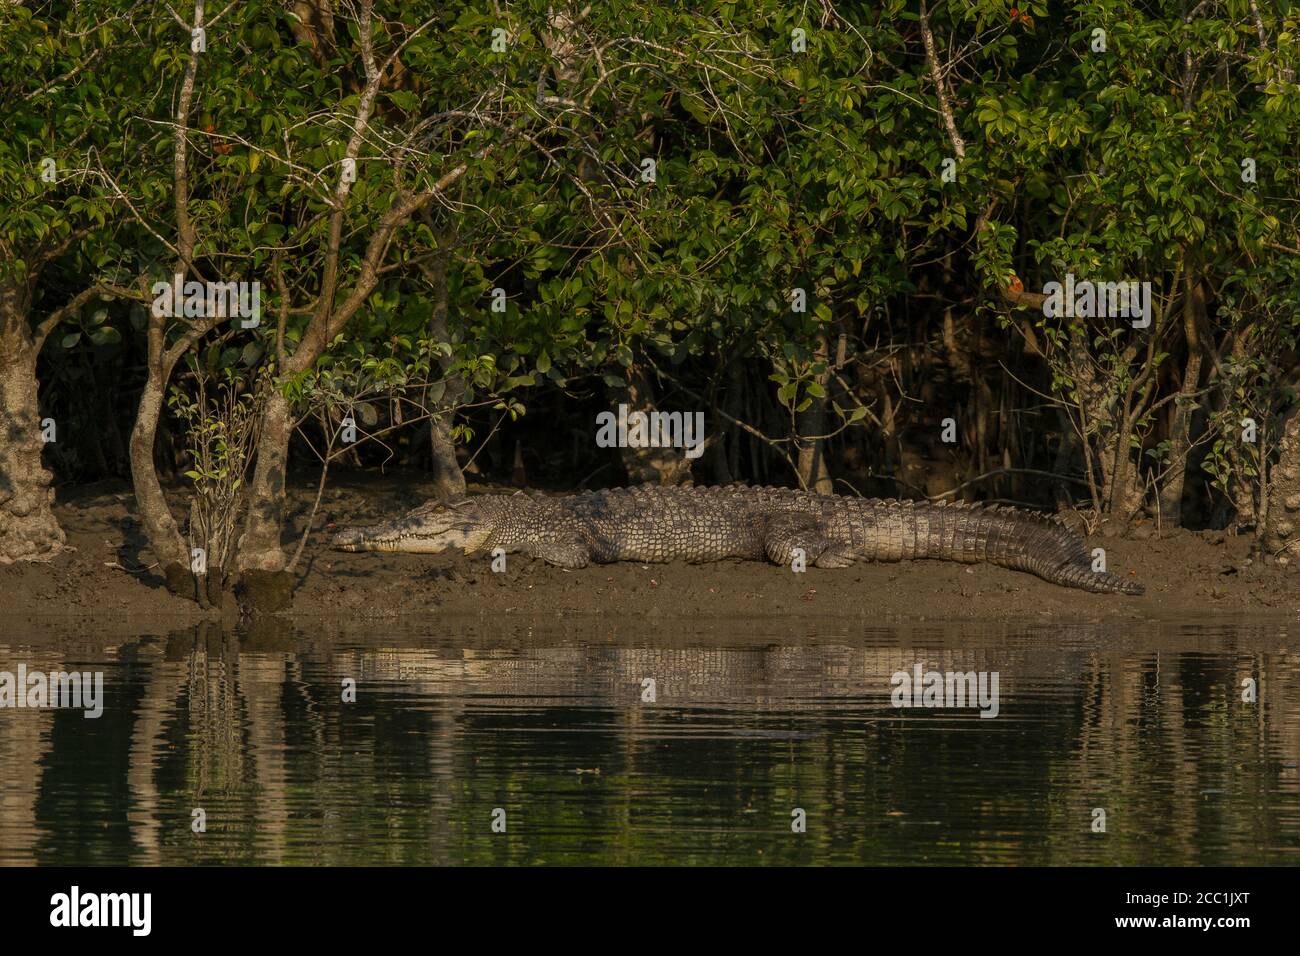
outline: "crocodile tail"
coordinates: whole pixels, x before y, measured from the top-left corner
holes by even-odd
[[[1058,568],[1051,576],[1043,575],[1047,580],[1069,587],[1100,593],[1122,593],[1132,595],[1142,595],[1146,588],[1138,582],[1129,580],[1110,572],[1093,571],[1090,561],[1086,560],[1082,563],[1071,563]]]
[[[1093,570],[1091,556],[1081,535],[1055,518],[1010,507],[938,503],[914,507],[917,556],[969,562],[982,561],[1030,573],[1062,586],[1100,593],[1143,594],[1143,585],[1111,573]]]

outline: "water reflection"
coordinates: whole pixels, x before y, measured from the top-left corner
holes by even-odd
[[[636,626],[508,630],[443,620],[437,633],[360,634],[322,628],[306,634],[278,624],[239,634],[212,628],[114,642],[52,635],[0,638],[0,670],[103,670],[106,697],[103,717],[86,721],[79,711],[0,709],[0,863],[854,863],[1294,863],[1300,860],[1300,656],[1284,622],[1215,625],[957,626],[868,630],[823,622],[733,622],[675,636]],[[890,705],[891,675],[920,663],[931,669],[999,672],[1001,714],[987,721],[974,710],[897,710]],[[792,809],[806,811],[807,833],[791,832]],[[1242,702],[1245,679],[1258,681],[1259,702]],[[1096,808],[1106,812],[1106,833],[1091,831]],[[496,809],[504,810],[506,833],[492,830]],[[197,809],[206,817],[206,833],[191,830]],[[356,681],[356,702],[343,701],[347,680]]]

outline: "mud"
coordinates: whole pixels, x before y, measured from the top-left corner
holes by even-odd
[[[761,563],[732,561],[703,565],[646,565],[626,563],[566,571],[517,555],[509,556],[505,573],[492,573],[487,556],[342,553],[327,547],[332,529],[395,515],[429,497],[431,486],[420,474],[340,477],[327,489],[297,573],[298,585],[277,613],[290,619],[437,627],[439,620],[458,617],[553,620],[574,616],[658,622],[671,631],[690,630],[693,621],[822,616],[864,621],[1125,620],[1197,616],[1294,615],[1300,607],[1300,572],[1250,558],[1251,539],[1179,529],[1166,532],[1140,526],[1130,538],[1090,538],[1090,546],[1106,547],[1109,570],[1144,583],[1144,596],[1098,595],[1064,589],[1023,573],[983,565],[969,566],[933,561],[859,565],[847,570],[810,569],[803,574]],[[239,616],[233,601],[211,612],[169,593],[142,540],[127,484],[103,483],[59,490],[55,509],[71,548],[48,563],[0,566],[0,619],[12,628],[51,619],[130,629],[142,621],[179,627],[216,615]],[[305,477],[292,491],[291,528],[302,529],[315,492],[314,482]],[[172,496],[178,520],[183,516],[183,494]],[[251,582],[254,589],[268,590],[274,582]]]

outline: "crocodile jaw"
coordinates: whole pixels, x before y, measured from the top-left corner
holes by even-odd
[[[380,526],[376,527],[347,529],[335,535],[331,545],[337,550],[352,552],[370,551],[424,553],[436,553],[445,549],[438,546],[435,540],[397,534],[389,531]]]
[[[434,554],[454,549],[473,551],[489,538],[490,530],[483,522],[461,520],[450,526],[446,521],[432,521],[422,517],[411,515],[392,522],[372,526],[346,529],[336,534],[332,540],[332,546],[337,550],[352,552],[368,551]]]

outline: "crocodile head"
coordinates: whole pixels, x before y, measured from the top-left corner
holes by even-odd
[[[346,551],[377,551],[415,553],[439,553],[456,547],[467,552],[476,550],[487,540],[493,530],[491,523],[471,501],[462,500],[451,502],[430,502],[413,510],[401,518],[371,526],[347,529],[335,535],[332,544],[335,549]]]

